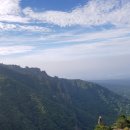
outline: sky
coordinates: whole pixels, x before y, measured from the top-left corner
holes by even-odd
[[[19,65],[23,67],[27,66],[32,67],[38,67],[46,71],[49,75],[61,77],[66,78],[91,80],[122,79],[130,79],[130,12],[130,0],[62,0],[0,0],[0,62],[6,64],[15,64]]]

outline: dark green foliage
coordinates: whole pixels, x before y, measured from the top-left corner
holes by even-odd
[[[121,128],[122,129],[128,126],[128,122],[126,117],[123,115],[121,116],[120,116],[116,122],[116,124],[117,128]]]
[[[84,130],[90,130],[94,129],[94,126],[97,122],[97,118],[101,113],[107,123],[111,123],[116,117],[120,113],[124,111],[127,112],[129,107],[127,104],[130,102],[126,100],[104,88],[96,84],[80,80],[72,80],[62,79],[55,77],[50,77],[44,72],[36,68],[21,68],[18,66],[9,66],[0,64],[0,130],[79,130],[77,129]]]
[[[97,125],[95,129],[96,130],[112,130],[112,128],[104,125]]]
[[[121,115],[121,117],[120,115],[114,125],[114,129],[115,128],[119,129],[130,128],[130,124],[129,117],[128,119],[125,115]]]

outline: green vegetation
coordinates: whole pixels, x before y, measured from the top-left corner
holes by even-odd
[[[112,130],[112,128],[104,125],[97,125],[95,129],[96,130]]]
[[[103,124],[99,125],[99,123],[95,128],[95,130],[130,130],[130,117],[126,117],[125,115],[120,115],[122,116],[119,116],[115,123],[113,125],[109,126],[107,126]]]
[[[103,86],[116,93],[124,97],[125,98],[130,99],[130,79],[120,79],[116,80],[105,80],[93,81]]]
[[[73,80],[61,79],[57,77],[51,77],[47,75],[45,71],[41,71],[37,68],[21,68],[18,66],[9,66],[0,64],[0,130],[90,130],[94,129],[94,125],[96,125],[97,119],[100,113],[108,123],[112,123],[119,114],[123,112],[128,114],[129,110],[129,100],[127,100],[98,85],[93,83],[80,80]]]

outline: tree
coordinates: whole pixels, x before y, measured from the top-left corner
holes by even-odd
[[[128,121],[126,116],[125,115],[121,115],[121,117],[120,115],[116,122],[116,127],[122,129],[123,129],[128,126]]]

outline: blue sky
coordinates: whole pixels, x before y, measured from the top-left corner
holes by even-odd
[[[72,0],[63,0],[65,1],[61,0],[31,0],[33,1],[29,0],[22,0],[21,2],[21,6],[22,8],[26,8],[27,6],[31,7],[30,6],[34,9],[39,10],[37,11],[41,10],[45,10],[43,11],[47,10],[51,10],[64,11],[68,11],[78,6],[81,6],[87,3],[87,1],[85,0],[78,0],[80,1]]]
[[[17,64],[22,66],[39,67],[43,70],[45,70],[52,76],[56,75],[60,77],[86,79],[90,80],[94,79],[111,79],[130,78],[130,72],[128,71],[130,68],[130,15],[130,0],[64,0],[65,1],[59,0],[1,0],[0,9],[0,62],[7,64]]]

